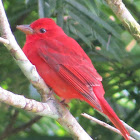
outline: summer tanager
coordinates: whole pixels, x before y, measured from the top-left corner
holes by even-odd
[[[63,30],[50,18],[42,18],[35,21],[29,25],[20,25],[16,27],[26,34],[26,41],[23,50],[25,54],[31,62],[36,68],[39,74],[44,80],[47,85],[52,88],[55,93],[64,99],[71,99],[75,98],[80,100],[85,101],[89,104],[94,108],[108,116],[111,121],[121,132],[124,138],[128,140],[129,134],[120,120],[113,110],[107,102],[104,97],[104,90],[101,82],[102,78],[97,72],[92,63],[90,59],[83,50],[77,42],[73,39],[65,34]]]

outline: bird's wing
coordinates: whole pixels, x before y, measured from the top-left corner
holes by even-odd
[[[35,42],[35,43],[38,48],[38,52],[41,58],[54,70],[67,82],[72,86],[87,99],[97,107],[101,109],[97,98],[93,91],[93,87],[96,86],[100,86],[100,82],[102,79],[100,75],[98,74],[96,70],[93,66],[90,60],[83,50],[81,48],[77,42],[74,43],[77,43],[72,45],[75,45],[74,49],[61,43],[60,41],[54,40],[39,40]]]

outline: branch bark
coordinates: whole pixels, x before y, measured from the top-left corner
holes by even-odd
[[[16,107],[28,110],[29,111],[33,112],[42,116],[47,116],[51,117],[55,119],[71,134],[74,139],[83,140],[92,140],[91,138],[78,123],[75,118],[71,115],[69,111],[56,100],[55,101],[53,96],[50,97],[54,100],[46,100],[48,99],[48,95],[50,91],[49,89],[43,80],[39,75],[36,70],[35,66],[33,66],[24,54],[17,43],[11,31],[10,26],[7,19],[2,2],[2,0],[0,0],[0,25],[2,38],[0,38],[1,41],[11,53],[16,62],[30,82],[36,87],[41,95],[43,102],[48,102],[46,103],[41,103],[34,100],[27,99],[24,97],[20,95],[16,95],[12,93],[1,88],[0,89],[0,99],[1,101]]]
[[[112,10],[118,18],[122,23],[124,26],[131,34],[139,43],[140,41],[140,26],[137,22],[133,17],[126,7],[125,6],[123,2],[121,1],[123,0],[104,0],[106,1],[108,5]]]

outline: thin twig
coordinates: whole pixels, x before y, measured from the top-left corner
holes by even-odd
[[[37,116],[33,118],[33,119],[26,123],[12,130],[12,135],[24,130],[31,127],[31,126],[42,118],[42,116]]]
[[[133,136],[136,140],[140,140],[140,133],[131,127],[127,124],[121,120],[121,121],[124,125],[132,137]]]
[[[33,118],[33,119],[26,123],[16,128],[8,129],[10,130],[6,133],[7,132],[4,133],[0,136],[0,140],[3,140],[8,137],[15,134],[19,133],[19,132],[31,127],[31,126],[42,118],[42,116],[37,116]]]
[[[114,132],[119,134],[120,136],[121,134],[121,132],[119,130],[108,124],[93,117],[85,113],[81,114],[81,115],[88,119],[93,121],[107,128],[108,129],[110,129],[111,131],[115,131]]]
[[[2,134],[1,135],[1,136],[5,134],[6,133],[10,132],[11,130],[12,128],[13,130],[13,126],[16,120],[19,113],[19,111],[15,110],[14,114],[11,116],[10,117],[10,122],[9,123]]]
[[[15,110],[14,114],[10,117],[10,122],[9,123],[3,132],[0,137],[0,140],[2,140],[6,138],[9,133],[11,133],[12,130],[15,122],[17,118],[19,111]]]
[[[116,133],[117,133],[122,136],[121,132],[117,129],[115,127],[111,126],[108,124],[93,117],[85,113],[82,113],[81,115],[88,119],[97,123],[110,130]],[[130,135],[129,137],[129,140],[135,140],[134,138],[133,139]],[[138,140],[139,140],[137,136],[137,139],[135,139]],[[129,133],[130,133],[130,132],[129,131]]]

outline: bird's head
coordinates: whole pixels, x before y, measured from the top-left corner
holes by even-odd
[[[41,18],[33,22],[29,25],[18,25],[17,28],[18,29],[25,33],[28,40],[29,37],[30,39],[33,38],[33,39],[38,38],[46,38],[51,37],[51,38],[64,34],[64,32],[55,22],[55,21],[50,18]]]

